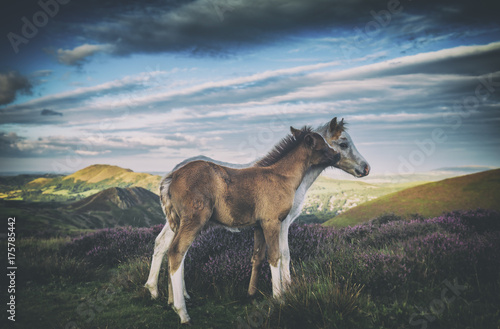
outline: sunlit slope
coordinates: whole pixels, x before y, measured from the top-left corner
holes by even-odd
[[[153,175],[145,173],[137,173],[132,170],[110,165],[101,165],[97,164],[85,168],[67,176],[57,175],[45,175],[37,177],[33,175],[23,175],[12,177],[0,177],[0,199],[11,200],[17,200],[41,202],[70,202],[82,199],[109,188],[114,187],[128,188],[129,187],[142,187],[156,194],[158,193],[158,188],[161,176]]]
[[[360,180],[341,180],[333,179],[328,177],[320,176],[311,187],[307,193],[303,210],[298,222],[309,223],[322,223],[338,214],[346,211],[351,208],[363,203],[391,193],[424,183],[425,182],[411,182],[396,184],[387,183],[373,184],[367,183]]]
[[[105,183],[106,185],[113,186],[127,185],[136,187],[140,187],[151,190],[156,189],[159,183],[160,177],[144,173],[136,173],[129,169],[125,169],[117,166],[96,164],[85,168],[65,177],[62,181],[73,180],[75,183],[81,181],[90,184]]]
[[[353,208],[327,221],[324,225],[341,227],[361,223],[388,213],[393,213],[400,216],[407,217],[413,214],[419,214],[425,217],[437,216],[447,211],[473,209],[480,208],[500,210],[500,169],[497,169],[474,174],[451,178],[436,182],[421,185],[386,195]]]

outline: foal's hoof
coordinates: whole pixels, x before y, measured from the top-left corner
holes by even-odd
[[[158,291],[153,289],[153,288],[146,284],[146,285],[143,286],[150,292],[152,300],[153,299],[157,299],[158,297]]]
[[[192,326],[193,325],[193,321],[191,320],[187,321],[189,322],[181,323],[182,326]]]

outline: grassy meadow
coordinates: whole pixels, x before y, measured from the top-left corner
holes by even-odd
[[[409,221],[395,215],[387,215],[357,226],[339,229],[317,225],[293,225],[290,230],[293,285],[281,304],[271,298],[269,266],[264,265],[259,282],[260,295],[254,300],[248,300],[245,295],[250,275],[253,233],[250,229],[235,234],[219,228],[208,228],[193,244],[186,259],[186,285],[191,297],[187,305],[195,328],[459,328],[500,328],[500,214],[493,211],[478,210],[451,213],[431,218],[415,217]],[[154,239],[163,226],[157,225],[150,228],[119,228],[99,230],[72,238],[20,238],[17,242],[18,271],[16,295],[17,307],[15,328],[180,328],[178,316],[167,304],[167,286],[165,265],[160,274],[160,298],[153,301],[142,286],[147,278]]]

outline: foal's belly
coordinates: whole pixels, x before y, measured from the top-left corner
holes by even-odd
[[[215,222],[224,226],[235,228],[240,228],[257,225],[258,219],[254,215],[252,211],[238,211],[236,214],[234,210],[226,209],[220,209],[216,207],[214,210],[210,221]]]

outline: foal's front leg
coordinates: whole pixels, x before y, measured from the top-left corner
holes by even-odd
[[[268,258],[271,270],[273,290],[273,298],[279,298],[282,292],[281,275],[281,261],[280,242],[279,240],[281,228],[281,223],[277,218],[276,220],[266,221],[262,226],[267,246]]]
[[[254,296],[257,290],[258,277],[260,269],[262,265],[265,255],[266,248],[266,244],[264,234],[262,228],[258,225],[254,230],[254,248],[253,255],[251,260],[252,262],[252,269],[249,287],[248,290],[248,294],[251,298]]]
[[[287,217],[281,224],[281,228],[279,240],[279,244],[281,257],[281,274],[282,286],[283,290],[287,290],[291,284],[290,267],[290,255],[288,239],[290,222],[291,217],[287,216]]]

